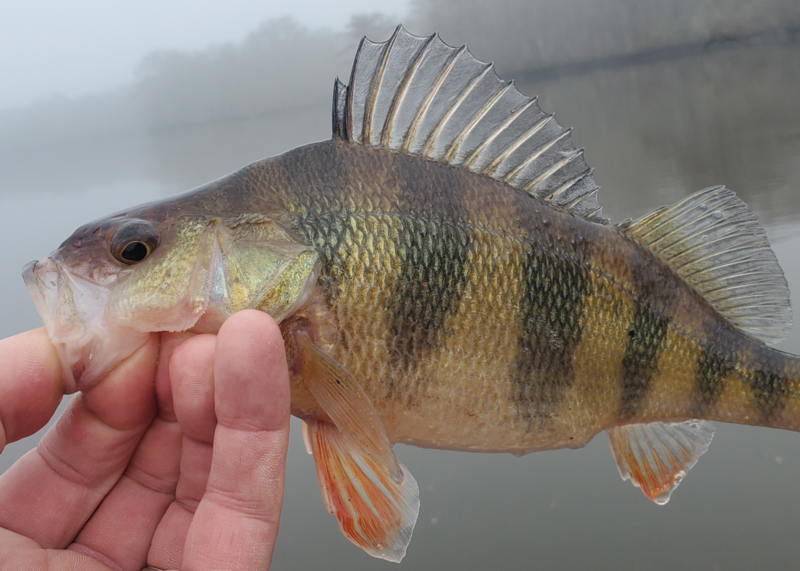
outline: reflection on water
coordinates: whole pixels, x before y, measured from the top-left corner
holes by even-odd
[[[543,106],[555,108],[561,121],[575,126],[574,141],[585,148],[588,163],[596,168],[596,178],[603,189],[602,203],[612,217],[640,215],[663,202],[670,203],[692,191],[723,182],[759,213],[762,223],[769,224],[789,219],[800,211],[796,192],[800,170],[800,108],[797,95],[800,84],[800,61],[797,43],[710,52],[706,54],[619,69],[605,70],[541,82],[523,82],[521,88],[539,92]]]
[[[665,508],[653,505],[628,483],[621,483],[602,435],[582,451],[543,452],[521,458],[399,448],[398,453],[417,477],[423,499],[419,522],[404,565],[410,568],[484,569],[489,567],[559,569],[787,569],[800,565],[800,437],[795,433],[721,425],[712,446]],[[765,223],[796,300],[800,298],[800,191],[800,40],[791,34],[759,45],[723,46],[679,57],[558,74],[524,73],[518,84],[523,93],[539,93],[543,109],[557,112],[560,123],[574,127],[573,141],[586,148],[587,162],[595,168],[605,214],[616,220],[641,214],[707,186],[722,183],[739,193]],[[352,53],[352,41],[326,36],[335,50],[308,49],[296,63],[295,74],[311,73],[316,81],[293,93],[293,82],[283,82],[279,107],[253,108],[241,103],[228,113],[203,113],[231,103],[223,90],[189,113],[165,112],[180,107],[180,98],[161,107],[153,82],[158,73],[158,61],[141,82],[97,111],[126,121],[97,120],[95,99],[54,103],[41,123],[0,136],[0,198],[3,213],[0,334],[4,336],[39,325],[18,273],[23,264],[50,252],[78,225],[109,212],[218,177],[243,164],[299,144],[329,137],[330,85]],[[322,568],[376,569],[389,565],[369,558],[344,540],[320,500],[313,466],[294,429],[283,521],[275,558],[275,569]],[[176,68],[203,75],[203,61],[183,68],[179,57],[166,67],[173,78]],[[800,354],[800,332],[795,332],[781,347]],[[224,88],[236,93],[235,73]],[[471,40],[467,37],[445,37],[452,44]],[[52,125],[60,110],[73,112]],[[250,87],[270,91],[270,82]],[[513,62],[501,62],[500,68],[514,69]],[[280,66],[264,73],[286,73]]]

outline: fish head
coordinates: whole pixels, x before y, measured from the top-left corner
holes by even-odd
[[[65,379],[70,390],[87,390],[145,343],[150,333],[165,331],[217,332],[227,316],[246,308],[262,309],[279,321],[304,304],[316,282],[320,264],[316,249],[298,242],[282,225],[267,216],[251,213],[225,218],[210,213],[165,215],[157,207],[115,215],[80,227],[49,258],[27,264],[22,275],[49,335],[60,356]]]

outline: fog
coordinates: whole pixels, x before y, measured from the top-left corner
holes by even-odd
[[[452,46],[467,43],[477,58],[495,62],[500,77],[515,80],[522,93],[539,95],[543,110],[556,112],[560,123],[574,128],[572,136],[594,169],[605,214],[615,220],[638,216],[711,184],[725,184],[743,198],[766,226],[796,301],[800,293],[800,96],[800,3],[792,0],[735,1],[547,0],[416,0],[404,24],[415,35],[437,31]],[[6,336],[41,324],[18,274],[24,262],[47,255],[77,226],[108,212],[202,184],[261,158],[330,136],[332,85],[337,75],[346,82],[359,38],[387,39],[398,22],[380,13],[352,16],[344,29],[323,29],[284,19],[256,22],[244,40],[190,50],[159,50],[141,59],[131,81],[95,94],[51,98],[0,112],[0,202],[4,218],[1,287],[6,303],[0,305],[0,334]],[[629,484],[620,481],[602,434],[584,450],[544,452],[524,457],[429,451],[399,445],[396,450],[420,483],[422,509],[404,567],[418,569],[540,568],[545,569],[791,569],[800,567],[800,548],[795,540],[800,520],[800,436],[789,432],[720,425],[714,443],[664,508],[654,506]],[[305,455],[294,423],[284,513],[275,558],[275,569],[341,568],[388,569],[390,564],[367,557],[343,538],[322,504],[311,459]],[[10,446],[0,460],[0,469],[36,443],[32,439]],[[800,354],[800,333],[794,332],[780,348]]]
[[[468,37],[471,50],[478,58],[496,61],[502,74],[518,77],[519,73],[562,66],[568,71],[573,64],[595,62],[594,66],[624,58],[637,59],[692,46],[705,46],[717,42],[745,42],[753,36],[780,34],[779,30],[795,30],[800,27],[800,4],[785,0],[755,0],[751,2],[732,0],[672,0],[668,2],[625,0],[534,0],[501,0],[490,2],[475,0],[418,0],[412,19],[420,34],[438,30],[443,37]]]
[[[226,0],[224,6],[217,0],[139,0],[135,2],[108,2],[104,0],[27,0],[23,2],[4,2],[0,7],[0,77],[3,84],[0,90],[0,109],[26,104],[52,94],[75,96],[100,92],[133,80],[135,67],[146,54],[159,49],[178,50],[188,52],[238,42],[260,22],[288,16],[310,28],[343,30],[354,15],[374,10],[374,0],[292,0]],[[395,20],[404,19],[412,0],[384,0],[380,9]]]
[[[641,184],[653,185],[653,166],[664,161],[685,162],[746,142],[731,140],[716,127],[735,115],[738,123],[757,122],[767,134],[795,103],[794,83],[774,81],[772,76],[798,76],[798,59],[780,46],[793,45],[800,29],[800,4],[784,0],[767,0],[749,3],[714,0],[640,3],[632,0],[527,1],[505,0],[497,2],[417,0],[405,26],[420,35],[437,30],[450,44],[468,43],[475,57],[494,62],[501,77],[515,78],[523,91],[539,94],[546,110],[557,112],[562,123],[575,127],[575,140],[585,147],[600,180],[617,185],[616,175],[641,177]],[[193,51],[156,51],[139,62],[133,83],[95,95],[50,98],[24,107],[0,111],[0,195],[23,192],[64,192],[116,180],[156,179],[165,193],[189,188],[256,160],[329,135],[330,94],[334,76],[347,81],[352,55],[363,34],[377,40],[387,38],[397,23],[379,14],[352,17],[346,32],[307,28],[287,18],[258,24],[244,40]],[[747,192],[754,184],[733,185],[737,178],[775,170],[767,163],[784,161],[791,149],[761,150],[759,164],[747,169],[737,158],[725,162],[726,182]],[[690,188],[720,180],[715,172],[699,177],[697,168],[673,168],[669,176],[690,177],[680,183]],[[612,167],[622,156],[630,156],[635,173]],[[600,155],[610,137],[616,137],[614,154]],[[589,138],[596,132],[606,143],[600,145]]]

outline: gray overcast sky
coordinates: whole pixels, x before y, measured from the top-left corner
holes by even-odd
[[[24,105],[56,95],[77,95],[111,88],[131,80],[135,69],[142,56],[156,49],[199,50],[210,45],[240,40],[265,19],[289,16],[308,27],[342,29],[353,14],[380,12],[403,19],[412,0],[390,0],[378,3],[374,0],[127,0],[23,0],[0,0],[0,109]]]

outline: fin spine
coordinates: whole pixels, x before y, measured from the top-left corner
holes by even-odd
[[[393,99],[387,115],[387,120],[382,133],[381,144],[388,147],[394,125],[394,120],[396,112],[400,104],[403,100],[407,92],[408,85],[413,81],[425,56],[428,52],[428,48],[436,36],[435,35],[428,38],[417,54],[408,72],[404,78]],[[397,34],[400,28],[394,33]]]
[[[493,64],[476,60],[465,45],[458,47],[449,46],[436,34],[426,37],[412,36],[401,25],[387,42],[377,43],[362,38],[352,70],[348,88],[335,84],[334,135],[346,140],[458,166],[506,183],[539,200],[548,201],[590,221],[604,224],[591,169],[585,163],[584,153],[572,144],[571,133],[538,107],[538,99],[525,96],[516,89],[513,81],[505,82],[498,77]]]
[[[345,106],[346,110],[345,116],[347,128],[348,138],[353,136],[352,130],[353,120],[353,108],[354,88],[359,59],[361,53],[367,43],[373,44],[365,35],[360,41],[353,66],[351,70],[351,74],[349,84],[347,90],[347,98]]]
[[[568,190],[573,186],[581,181],[591,174],[591,169],[587,169],[587,170],[566,182],[552,193],[553,196],[557,196],[562,194]],[[567,206],[570,208],[585,198],[584,196],[580,196]]]
[[[536,97],[529,101],[512,112],[503,122],[499,123],[493,131],[487,135],[480,145],[473,152],[465,163],[465,165],[472,170],[472,164],[483,152],[486,147],[491,143],[518,117],[529,108],[536,103]],[[487,168],[482,172],[489,174]],[[547,120],[546,116],[542,121]]]
[[[348,95],[348,87],[337,77],[334,83],[334,94],[332,108],[333,136],[346,141],[348,137],[347,127],[348,123],[346,119],[347,107],[346,103]]]
[[[578,149],[567,156],[542,173],[527,186],[526,185],[525,190],[533,188],[560,169],[568,165],[577,157],[579,158],[583,156],[583,149]],[[555,197],[559,195],[558,191],[554,191],[548,196]]]
[[[486,64],[483,72],[472,79],[466,89],[463,90],[457,99],[439,121],[435,127],[428,136],[424,150],[424,155],[430,153],[435,142],[440,132],[448,121],[458,110],[460,106],[466,98],[472,91],[480,80],[483,79],[492,68],[492,64]],[[451,146],[456,142],[454,141]]]
[[[447,64],[439,75],[438,79],[434,83],[431,87],[418,115],[416,117],[409,130],[403,150],[410,153],[410,143],[414,138],[420,124],[426,115],[435,96],[438,92],[442,84],[460,56],[465,50],[467,46],[462,46],[462,48],[453,52]]]
[[[570,135],[572,129],[569,129],[547,142],[530,155],[529,157],[503,178],[507,182],[512,180],[524,169],[550,149],[557,143]]]
[[[383,47],[381,61],[376,73],[373,77],[368,106],[366,104],[364,121],[362,127],[362,140],[369,141],[369,134],[372,129],[372,122],[375,105],[381,84],[383,80],[387,62],[393,46],[396,40],[398,34],[397,30]]]
[[[508,82],[501,90],[485,103],[483,107],[478,111],[470,122],[466,125],[455,139],[448,153],[445,157],[445,161],[449,163],[452,162],[454,153],[459,149],[461,145],[468,135],[481,119],[483,119],[486,115],[494,106],[497,101],[511,88],[513,88],[513,82]]]
[[[519,136],[506,147],[492,162],[485,170],[486,174],[492,175],[497,172],[500,165],[504,161],[515,151],[519,149],[524,143],[537,133],[552,119],[553,115],[547,115],[525,132]]]

